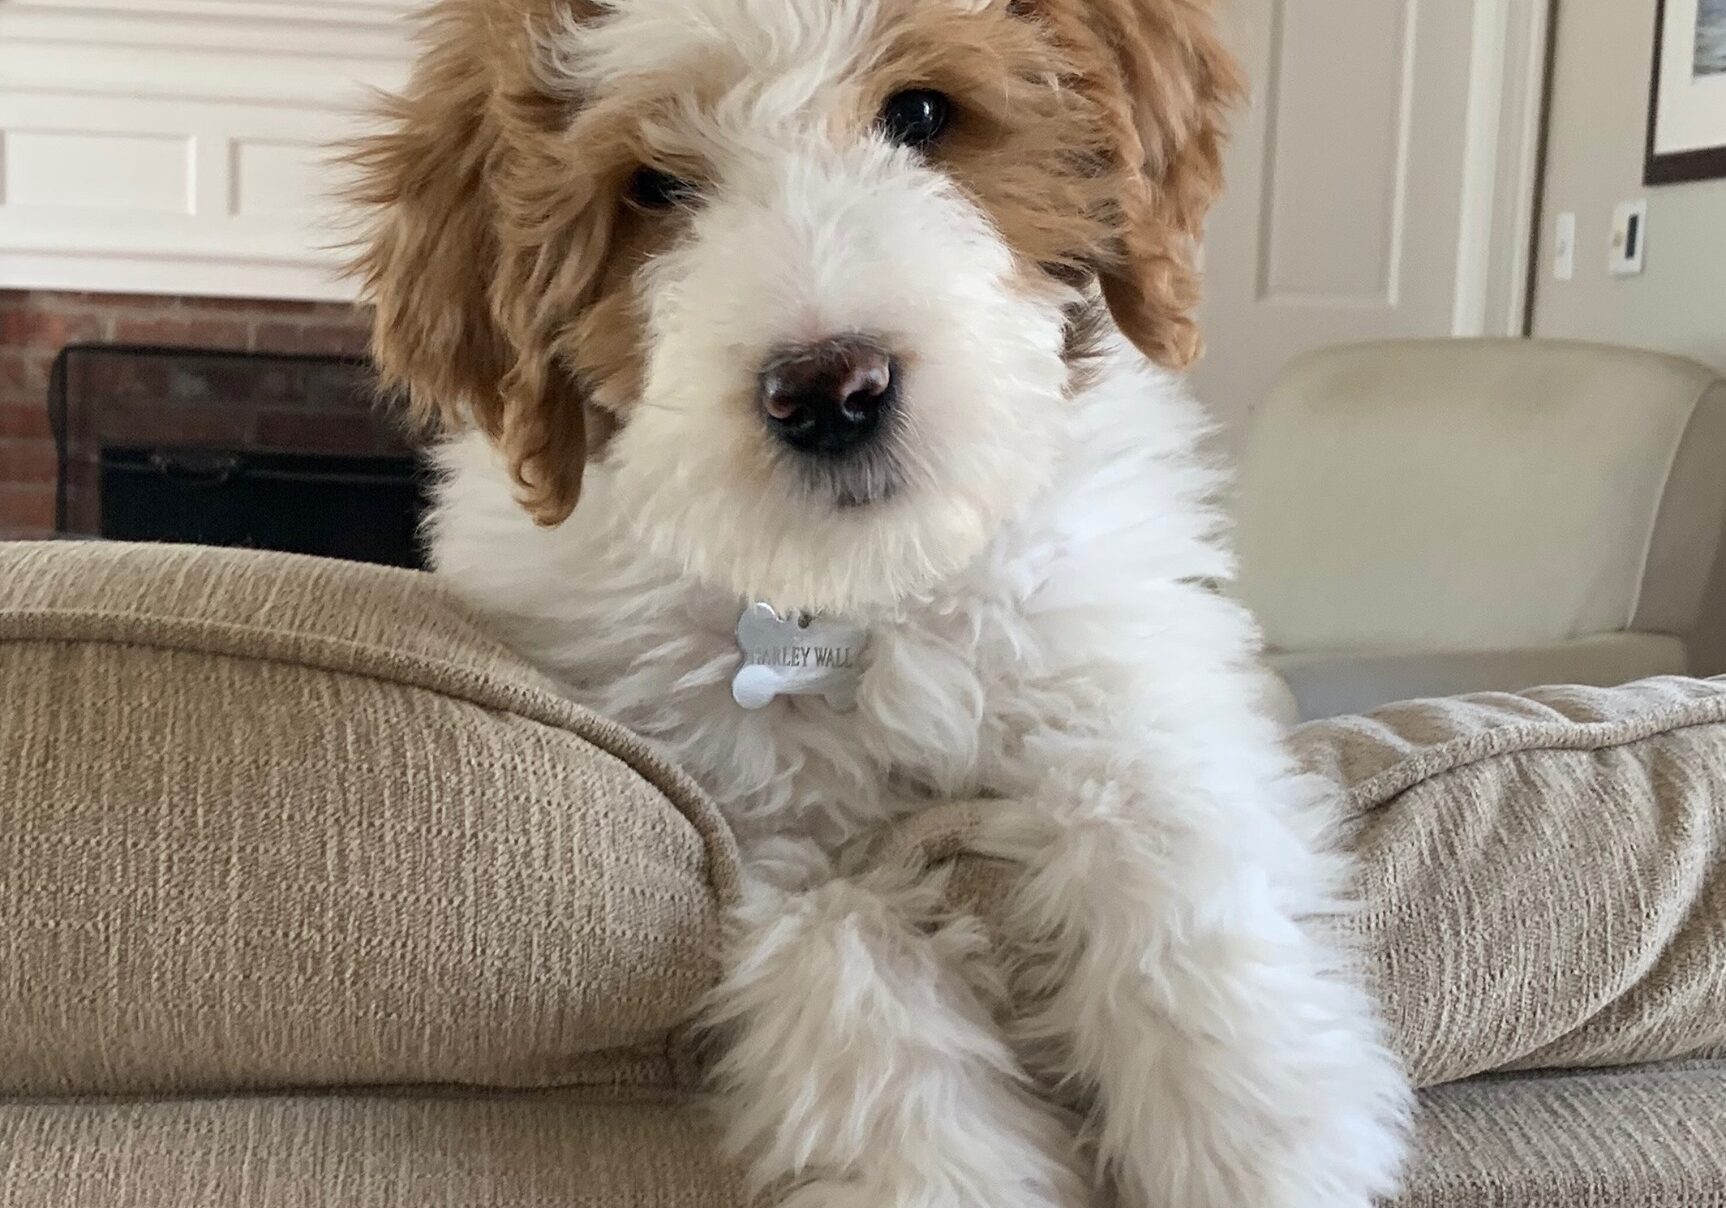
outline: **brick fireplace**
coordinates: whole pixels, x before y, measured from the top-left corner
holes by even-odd
[[[49,370],[58,351],[67,344],[112,343],[276,353],[310,353],[353,356],[364,352],[368,322],[364,312],[342,303],[312,303],[34,291],[0,291],[0,538],[48,535],[54,528],[57,457],[47,409]],[[311,454],[372,454],[400,449],[388,430],[350,402],[325,406],[301,400],[271,403],[213,397],[202,404],[179,399],[175,405],[121,418],[126,422],[153,428],[152,439],[193,444],[216,442],[241,448]]]

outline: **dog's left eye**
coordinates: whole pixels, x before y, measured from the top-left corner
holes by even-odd
[[[626,190],[627,198],[641,209],[656,210],[691,203],[697,195],[697,187],[688,181],[652,167],[643,167],[636,170],[630,178]]]
[[[948,124],[950,109],[948,98],[940,92],[926,89],[914,89],[898,93],[889,98],[881,110],[877,126],[889,140],[899,145],[919,150],[927,149],[938,140]]]

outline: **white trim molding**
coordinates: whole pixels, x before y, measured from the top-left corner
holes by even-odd
[[[50,288],[220,296],[346,300],[354,290],[338,276],[347,217],[335,197],[341,181],[330,149],[362,127],[373,90],[400,86],[411,57],[411,0],[0,0],[0,288]]]
[[[1545,62],[1550,31],[1550,0],[1475,0],[1461,222],[1458,240],[1457,285],[1453,334],[1522,336],[1526,309],[1527,269],[1538,184]]]

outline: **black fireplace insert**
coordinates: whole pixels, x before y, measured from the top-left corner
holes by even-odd
[[[58,452],[57,529],[65,535],[262,548],[408,567],[424,564],[417,532],[427,504],[428,477],[421,459],[386,416],[369,362],[355,358],[116,345],[68,345],[57,358],[50,378],[49,409]]]

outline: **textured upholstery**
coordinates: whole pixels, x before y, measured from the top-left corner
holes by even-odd
[[[749,1200],[691,1094],[693,1060],[678,1026],[711,980],[719,910],[737,891],[735,855],[722,823],[690,783],[633,736],[560,700],[540,676],[481,633],[427,576],[275,555],[97,545],[0,547],[0,1208],[560,1206],[744,1208]],[[1406,1204],[1427,1208],[1649,1208],[1726,1201],[1726,1065],[1711,1062],[1726,1033],[1726,684],[1672,679],[1610,691],[1571,690],[1407,705],[1300,729],[1302,758],[1344,787],[1362,856],[1363,942],[1400,1050],[1421,1082],[1524,1067],[1596,1066],[1691,1055],[1689,1065],[1505,1075],[1428,1089]],[[965,853],[978,804],[940,807],[888,837],[881,858],[949,863],[955,903],[997,916],[1012,869]]]
[[[1394,341],[1329,349],[1300,358],[1283,373],[1255,415],[1241,466],[1237,504],[1240,596],[1256,611],[1275,653],[1305,658],[1305,675],[1325,679],[1324,664],[1343,665],[1333,678],[1354,681],[1345,706],[1405,698],[1421,693],[1423,667],[1384,656],[1547,651],[1536,680],[1469,682],[1470,690],[1584,680],[1602,669],[1575,640],[1624,632],[1676,636],[1687,652],[1679,668],[1703,674],[1726,670],[1726,590],[1718,559],[1726,516],[1726,383],[1702,365],[1658,354],[1595,345],[1519,340]],[[1625,678],[1674,671],[1667,646]],[[1296,687],[1296,696],[1318,699],[1319,691]]]
[[[472,1096],[353,1095],[0,1105],[0,1205],[11,1208],[644,1208],[750,1208],[738,1173],[719,1156],[711,1120],[684,1100],[608,1100],[558,1094]],[[1399,1208],[1716,1208],[1726,1187],[1726,1065],[1692,1064],[1478,1080],[1424,1092],[1414,1160]]]
[[[1302,727],[1294,741],[1307,762],[1344,786],[1365,907],[1358,920],[1384,996],[1392,1036],[1418,1082],[1426,1086],[1488,1071],[1606,1066],[1726,1052],[1726,682],[1669,677],[1611,689],[1568,687],[1409,703]]]
[[[1305,764],[1343,792],[1342,812],[1358,855],[1358,945],[1383,1001],[1392,1044],[1417,1085],[1430,1086],[1493,1071],[1602,1066],[1726,1054],[1726,681],[1670,678],[1610,689],[1564,688],[1394,704],[1371,714],[1306,724],[1292,738]],[[987,801],[940,806],[901,825],[880,847],[881,858],[906,863],[954,860],[956,904],[998,920],[1013,877],[1011,865],[966,855]]]
[[[693,786],[628,733],[567,704],[451,607],[429,577],[346,564],[205,550],[44,544],[0,546],[0,1014],[0,1094],[219,1090],[292,1085],[466,1082],[521,1086],[667,1078],[666,1036],[711,982],[718,911],[735,886],[735,862],[723,824]]]
[[[659,1097],[630,1100],[554,1092],[510,1095],[400,1095],[352,1094],[87,1102],[0,1103],[0,1205],[13,1208],[746,1208],[748,1201],[735,1171],[721,1158],[708,1117],[686,1100]]]
[[[1726,1196],[1726,1063],[1694,1062],[1669,1066],[1474,1080],[1433,1089],[1421,1096],[1415,1154],[1405,1193],[1396,1208],[1719,1208]]]
[[[1387,694],[1398,700],[1441,697],[1491,691],[1516,691],[1535,685],[1562,683],[1610,687],[1653,676],[1684,674],[1687,658],[1684,641],[1670,635],[1622,632],[1582,637],[1535,648],[1385,652],[1324,650],[1271,655],[1268,661],[1288,695],[1274,714],[1286,721],[1328,718],[1365,712],[1385,703]]]

